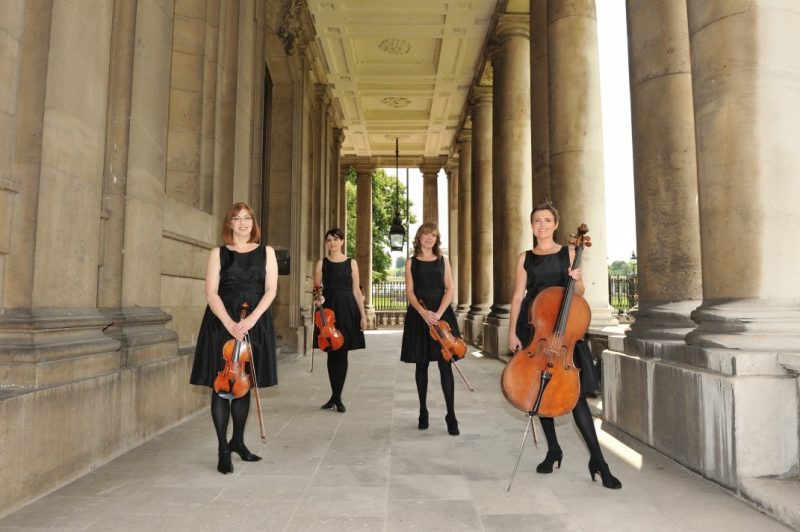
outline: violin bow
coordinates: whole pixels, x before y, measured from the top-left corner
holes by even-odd
[[[256,373],[256,367],[254,361],[254,356],[251,349],[250,363],[252,372],[251,373],[251,379],[255,393],[256,403],[258,414],[258,418],[260,429],[260,435],[263,442],[267,441],[266,440],[265,426],[264,424],[261,405]],[[248,344],[252,347],[249,334],[245,334],[245,338]]]

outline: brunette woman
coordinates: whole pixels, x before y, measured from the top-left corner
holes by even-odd
[[[366,327],[366,315],[359,280],[359,271],[356,261],[347,257],[344,252],[344,234],[340,228],[332,228],[325,233],[327,256],[318,261],[315,268],[314,283],[322,287],[322,293],[318,303],[334,312],[335,326],[344,337],[344,345],[338,350],[327,349],[327,367],[331,390],[331,398],[320,408],[325,409],[333,408],[339,412],[345,412],[346,408],[342,401],[342,393],[348,369],[348,352],[365,347],[364,331]],[[314,346],[318,347],[319,330],[315,327],[313,338]]]
[[[545,288],[556,286],[565,287],[570,277],[575,280],[575,293],[581,295],[585,292],[581,269],[569,267],[574,262],[575,250],[554,242],[554,233],[559,223],[558,210],[547,202],[535,207],[531,215],[532,230],[537,242],[534,248],[520,254],[517,263],[514,291],[511,304],[508,346],[514,352],[528,345],[533,337],[528,315],[531,304],[537,294]],[[599,472],[604,488],[621,489],[621,482],[612,475],[602,453],[585,394],[595,392],[598,388],[592,369],[591,353],[583,340],[576,343],[573,355],[575,366],[580,368],[580,394],[578,402],[572,412],[574,420],[590,452],[589,470],[592,480]],[[553,418],[539,417],[547,440],[548,450],[544,461],[537,466],[537,473],[552,473],[554,464],[559,468],[564,457],[558,442]]]
[[[212,249],[209,255],[205,284],[205,291],[208,304],[200,327],[190,381],[191,384],[211,387],[211,414],[218,440],[218,471],[224,474],[233,472],[231,452],[237,453],[243,461],[256,461],[262,458],[249,451],[244,442],[244,430],[250,407],[250,392],[238,399],[224,399],[213,390],[214,380],[226,364],[222,356],[223,344],[232,338],[240,341],[249,336],[258,387],[268,387],[277,384],[275,348],[276,343],[270,308],[277,292],[277,264],[274,251],[271,247],[259,244],[260,230],[252,208],[245,203],[234,203],[226,214],[222,226],[223,246]],[[241,306],[246,302],[249,306],[249,315],[240,320]],[[231,416],[233,420],[232,440],[227,441],[227,429]]]
[[[439,344],[430,336],[429,326],[443,319],[447,321],[455,337],[460,335],[455,315],[450,305],[452,298],[452,276],[448,258],[442,255],[439,230],[435,223],[427,222],[420,226],[415,234],[413,256],[406,262],[405,269],[406,292],[409,304],[405,318],[401,352],[401,361],[416,364],[415,376],[420,405],[418,424],[420,431],[429,427],[427,404],[428,369],[430,361],[436,361],[439,369],[442,389],[447,410],[445,419],[449,435],[459,435],[458,423],[454,411],[454,379],[451,363],[443,358]]]

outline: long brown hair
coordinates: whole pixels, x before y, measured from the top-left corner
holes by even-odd
[[[253,210],[247,203],[241,202],[237,202],[232,205],[226,214],[222,226],[222,238],[225,244],[230,245],[234,245],[233,232],[231,225],[233,217],[237,215],[241,211],[246,211],[252,220],[252,226],[248,243],[259,242],[261,235],[260,228],[256,220],[255,214]]]
[[[422,248],[420,240],[422,235],[429,234],[436,234],[436,241],[432,250],[437,257],[442,255],[441,248],[441,237],[436,223],[431,222],[424,223],[417,229],[414,240],[414,247],[413,256],[416,257],[422,253]]]

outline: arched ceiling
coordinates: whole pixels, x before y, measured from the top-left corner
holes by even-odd
[[[484,49],[487,34],[498,6],[527,0],[323,0],[307,0],[335,102],[341,112],[345,133],[342,154],[360,156],[394,156],[396,137],[400,138],[400,153],[428,157],[448,154]]]

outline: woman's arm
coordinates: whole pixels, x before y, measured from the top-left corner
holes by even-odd
[[[357,263],[355,259],[351,259],[352,285],[353,294],[359,309],[361,318],[360,321],[360,330],[362,331],[366,330],[367,326],[366,312],[364,306],[364,298],[360,286],[359,271]]]
[[[582,276],[582,272],[580,268],[568,268],[568,275],[575,280],[575,293],[582,296],[585,292],[585,287]],[[574,262],[575,256],[575,248],[571,244],[568,248],[569,252],[569,261],[571,265]]]
[[[452,302],[453,296],[452,286],[453,282],[451,269],[448,257],[443,255],[444,269],[445,267],[444,276],[445,291],[438,309],[435,314],[436,318],[436,321],[438,321]]]
[[[239,340],[243,340],[243,334],[237,333],[234,330],[236,323],[229,315],[225,306],[218,293],[221,267],[220,256],[220,248],[215,248],[210,251],[207,267],[207,271],[205,281],[205,293],[208,305],[213,314],[215,315],[230,334]]]
[[[515,280],[511,303],[508,337],[508,348],[513,352],[515,352],[523,347],[516,333],[516,325],[520,311],[521,303],[524,297],[527,281],[527,274],[524,268],[525,251],[518,256],[515,274]]]

